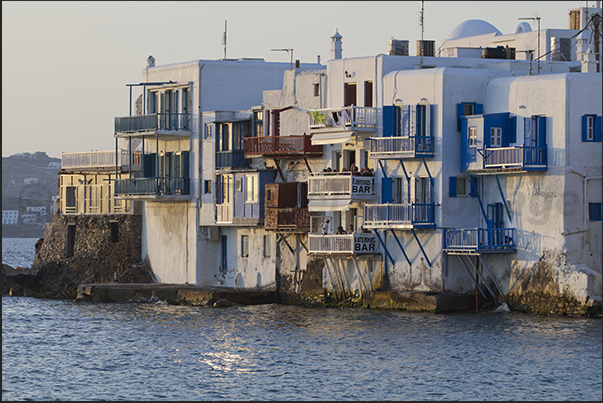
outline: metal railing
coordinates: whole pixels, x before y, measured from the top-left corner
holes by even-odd
[[[415,225],[420,226],[431,225],[435,225],[435,203],[425,204],[408,203],[402,204],[388,204],[367,204],[364,208],[364,225],[368,227],[373,226]]]
[[[449,228],[444,230],[443,240],[444,244],[444,248],[448,249],[465,250],[503,250],[507,249],[512,250],[516,250],[516,244],[514,240],[516,232],[515,228],[506,228],[484,229],[479,228],[463,229],[453,229]]]
[[[322,154],[323,150],[323,145],[311,145],[311,139],[312,135],[303,135],[299,136],[273,136],[249,137],[244,139],[244,154],[288,155],[311,154]]]
[[[488,148],[484,149],[484,168],[517,167],[527,168],[534,167],[547,167],[547,146],[540,147],[524,146],[512,147]]]
[[[144,177],[142,178],[135,178],[119,179],[115,180],[114,193],[117,196],[132,195],[186,195],[190,194],[190,178],[153,177],[151,178]]]
[[[220,151],[216,152],[216,168],[240,168],[249,166],[250,160],[244,157],[244,150],[235,150],[233,151]]]
[[[396,155],[414,157],[433,157],[434,153],[434,136],[411,136],[407,137],[390,137],[370,138],[370,153],[376,155]]]
[[[116,152],[114,151],[89,151],[91,152],[62,153],[61,158],[61,168],[65,169],[74,168],[114,168]],[[131,167],[138,170],[142,167],[142,151],[136,151],[132,152],[132,164],[130,164],[130,153],[126,150],[119,150],[118,152],[120,157],[118,165],[124,169]]]
[[[190,113],[155,113],[157,114],[139,115],[124,117],[115,117],[115,133],[130,133],[156,131],[191,131],[190,117]]]
[[[327,235],[309,234],[308,239],[308,253],[335,254],[341,253],[346,254],[378,253],[378,246],[376,236],[371,233],[352,233],[354,234],[336,235]]]
[[[373,107],[367,107],[349,106],[347,107],[320,109],[316,109],[310,110],[309,123],[310,129],[337,128],[348,129],[374,127],[377,125],[377,108]]]
[[[371,198],[375,196],[374,187],[374,177],[368,176],[353,175],[348,172],[342,172],[340,173],[323,173],[311,174],[308,179],[308,197],[319,196],[327,196],[340,195],[349,196],[353,198]]]

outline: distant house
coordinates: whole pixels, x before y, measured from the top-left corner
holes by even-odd
[[[21,216],[21,220],[23,224],[34,224],[39,222],[39,215],[37,214],[24,214]]]
[[[60,169],[61,167],[61,162],[49,162],[47,166],[46,165],[46,169]]]
[[[18,224],[19,214],[19,210],[2,210],[2,223],[3,225],[7,224],[9,225],[14,224]]]
[[[28,206],[27,208],[27,212],[30,213],[36,213],[40,215],[41,216],[45,216],[47,213],[47,207],[45,206],[38,206],[34,207],[32,206]]]
[[[24,179],[24,185],[37,184],[38,182],[38,178],[28,178]]]

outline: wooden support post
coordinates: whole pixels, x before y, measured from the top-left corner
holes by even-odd
[[[476,314],[479,310],[479,300],[478,296],[479,296],[478,292],[479,282],[479,270],[478,272],[479,266],[479,256],[476,256],[476,262],[475,267],[476,271],[476,275],[475,288],[476,286],[475,293],[475,304]]]

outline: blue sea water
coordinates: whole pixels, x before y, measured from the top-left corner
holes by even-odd
[[[211,308],[145,303],[87,303],[2,296],[2,400],[536,400],[602,400],[602,319],[552,317],[500,312],[437,314],[356,308],[336,309],[270,305]],[[3,238],[3,262],[8,264],[10,253],[6,252]]]

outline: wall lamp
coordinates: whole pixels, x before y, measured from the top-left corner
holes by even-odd
[[[346,69],[345,73],[345,77],[347,78],[351,78],[352,77],[351,73],[350,75]]]

